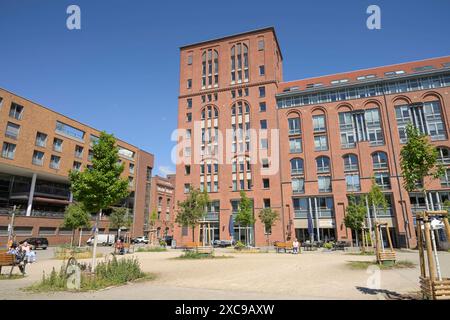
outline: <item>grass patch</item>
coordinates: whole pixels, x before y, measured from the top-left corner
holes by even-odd
[[[268,249],[264,250],[262,250],[255,248],[249,248],[243,247],[245,248],[235,247],[234,249],[229,251],[231,253],[239,253],[248,254],[265,253],[269,253],[269,251]]]
[[[140,247],[135,251],[138,252],[166,252],[168,251],[167,248],[163,247]]]
[[[185,251],[181,256],[173,258],[173,259],[182,260],[189,260],[208,259],[217,259],[234,258],[231,256],[224,256],[226,255],[217,256],[213,254],[206,254],[198,253],[194,251]]]
[[[375,252],[371,251],[366,251],[366,252],[350,253],[346,253],[346,255],[361,256],[374,256],[375,254]]]
[[[73,248],[62,246],[64,247],[58,247],[55,251],[54,255],[54,259],[61,260],[67,260],[71,257],[74,257],[76,259],[88,259],[92,257],[92,249],[90,248],[85,248],[71,247]],[[97,253],[96,255],[98,259],[99,258],[103,257],[103,253]]]
[[[384,270],[395,269],[410,268],[414,268],[415,264],[412,262],[408,260],[397,260],[395,264],[391,266],[387,265],[379,264],[375,261],[348,261],[348,265],[349,265],[351,269],[360,270],[364,270],[371,266],[375,265],[379,267],[380,269]]]
[[[12,280],[21,279],[25,277],[24,275],[20,274],[12,274],[10,277],[9,274],[0,274],[0,280]]]
[[[41,281],[29,287],[25,288],[25,291],[38,292],[74,291],[84,291],[97,290],[113,286],[123,285],[129,282],[141,281],[146,280],[151,280],[155,278],[154,274],[145,273],[141,270],[139,262],[136,258],[126,259],[128,258],[118,259],[114,256],[113,259],[106,262],[102,262],[97,265],[95,272],[95,276],[84,272],[81,273],[80,286],[79,290],[69,290],[67,287],[68,278],[69,276],[66,272],[66,266],[64,263],[58,273],[54,268],[48,276],[44,273]]]

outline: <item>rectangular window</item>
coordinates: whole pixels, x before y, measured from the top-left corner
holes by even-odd
[[[23,112],[24,107],[15,103],[12,103],[10,108],[9,117],[19,120],[23,119],[22,118]],[[0,106],[1,104],[2,99],[0,97]]]
[[[259,104],[259,108],[260,112],[266,112],[266,102],[260,102]]]
[[[319,192],[331,192],[332,190],[331,181],[331,177],[329,176],[319,176],[318,178],[318,182]]]
[[[450,169],[446,169],[440,179],[441,185],[443,187],[450,187]]]
[[[270,180],[268,179],[263,179],[263,188],[265,189],[269,189],[270,187]]]
[[[386,190],[392,189],[391,188],[390,181],[390,177],[388,172],[375,172],[374,176],[375,178],[375,182],[379,185],[381,189]]]
[[[184,184],[184,192],[185,194],[189,193],[190,189],[190,184]]]
[[[265,150],[268,149],[268,139],[261,139],[261,149]]]
[[[192,79],[188,79],[187,82],[187,89],[191,89],[192,87]]]
[[[62,147],[63,141],[62,139],[54,138],[53,143],[53,150],[57,152],[62,152]]]
[[[259,75],[261,76],[265,75],[265,67],[266,66],[262,65],[260,66],[259,67]]]
[[[85,149],[81,146],[77,145],[75,147],[75,155],[74,153],[75,158],[77,158],[81,159],[83,156],[83,149]]]
[[[94,157],[94,153],[93,150],[89,150],[88,153],[88,161],[92,161],[93,157]]]
[[[40,151],[35,150],[33,154],[32,163],[35,165],[41,166],[43,165],[44,157],[44,153]]]
[[[77,171],[81,171],[81,165],[83,165],[79,162],[75,161],[73,163],[73,170]]]
[[[90,145],[91,147],[95,145],[94,144],[98,143],[99,137],[96,136],[91,134],[90,137]]]
[[[259,87],[259,96],[260,98],[264,98],[266,96],[265,87]]]
[[[260,128],[263,130],[267,129],[267,120],[260,120]]]
[[[192,113],[187,113],[186,116],[186,120],[187,122],[191,122],[192,120]]]
[[[50,164],[50,168],[55,169],[59,169],[60,165],[60,160],[61,158],[59,156],[53,155],[52,154]]]
[[[302,178],[293,178],[292,181],[292,189],[293,193],[297,194],[302,193],[304,193],[304,179]]]
[[[328,136],[322,135],[320,136],[315,136],[314,139],[315,151],[324,151],[328,150],[327,137]]]
[[[5,133],[5,136],[12,139],[17,139],[19,134],[20,129],[20,125],[10,122],[8,122],[7,125]]]
[[[188,99],[187,100],[187,108],[190,109],[192,108],[192,99],[190,98]]]
[[[133,163],[129,163],[129,172],[130,174],[134,174],[135,172],[135,165]]]
[[[325,116],[323,115],[315,115],[317,116],[313,116],[313,130],[315,133],[318,132],[322,132],[326,131],[325,118]]]
[[[39,236],[43,236],[56,235],[56,228],[54,227],[40,227],[39,230]]]
[[[302,151],[302,145],[301,138],[291,138],[289,139],[290,147],[290,153],[301,153]]]
[[[76,139],[83,140],[84,138],[85,132],[76,128],[61,122],[57,121],[56,126],[56,132],[63,135],[67,135]]]
[[[348,191],[361,191],[360,182],[359,174],[347,174],[346,176],[345,174],[347,192]]]
[[[193,59],[192,55],[188,55],[187,59],[187,63],[188,65],[192,65],[193,61]]]
[[[39,132],[38,132],[36,136],[36,138],[35,145],[41,147],[45,147],[46,145],[47,138],[47,134]]]
[[[264,50],[265,46],[265,43],[263,39],[262,39],[258,41],[258,49],[259,51]]]
[[[3,144],[2,153],[2,157],[5,158],[10,159],[14,159],[15,152],[16,148],[16,146],[17,145],[5,142]]]

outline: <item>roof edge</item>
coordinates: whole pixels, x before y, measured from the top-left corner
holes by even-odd
[[[243,36],[246,35],[252,34],[265,31],[271,31],[274,35],[275,40],[280,54],[281,59],[283,59],[282,51],[281,50],[276,32],[274,27],[272,26],[268,26],[270,27],[265,27],[251,30],[244,32],[229,35],[198,42],[196,43],[187,44],[179,47],[180,50],[182,50],[196,46],[225,40]]]

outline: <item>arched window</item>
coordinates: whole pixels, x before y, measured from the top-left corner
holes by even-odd
[[[358,158],[356,155],[352,154],[348,154],[343,156],[344,164],[344,172],[357,171],[359,170],[358,159]]]
[[[290,161],[291,165],[291,174],[294,175],[300,175],[304,173],[304,171],[303,160],[300,158],[295,158]]]
[[[249,80],[249,68],[248,53],[248,49],[247,45],[242,43],[237,44],[232,46],[231,51],[231,84],[246,82],[250,81]]]
[[[384,152],[379,151],[372,154],[372,158],[373,166],[374,169],[388,169],[388,163],[387,154]]]
[[[438,161],[442,164],[450,164],[450,149],[446,147],[439,147],[437,148],[438,152]]]
[[[328,157],[324,156],[321,156],[316,158],[317,172],[318,173],[329,173],[330,171],[330,160]]]
[[[218,80],[219,82],[218,73],[218,52],[215,50],[209,49],[204,51],[202,55],[202,89],[214,87],[218,87]]]
[[[298,116],[294,117],[292,117],[288,118],[289,135],[296,135],[301,134],[301,130],[300,117]]]

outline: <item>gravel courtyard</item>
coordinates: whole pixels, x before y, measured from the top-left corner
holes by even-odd
[[[235,253],[226,249],[218,249],[216,255],[233,256],[226,259],[184,260],[170,259],[181,255],[181,250],[169,250],[168,252],[136,253],[127,257],[136,256],[139,260],[144,271],[155,273],[157,278],[151,281],[102,290],[97,292],[36,294],[24,292],[20,289],[40,280],[43,271],[50,272],[53,266],[58,270],[63,262],[52,259],[52,251],[38,252],[38,262],[28,266],[26,277],[20,280],[0,280],[0,299],[174,299],[178,300],[187,299],[384,299],[387,292],[391,295],[417,292],[419,271],[417,251],[405,251],[397,252],[398,260],[408,260],[416,263],[416,267],[411,269],[380,270],[379,290],[366,290],[374,278],[373,272],[365,270],[353,270],[349,268],[348,261],[367,261],[374,260],[374,256],[349,255],[342,252],[305,252],[300,255],[268,253]],[[440,252],[440,259],[443,275],[450,276],[450,253]],[[102,248],[102,252],[107,252],[110,248]],[[3,274],[9,269],[3,268]]]

